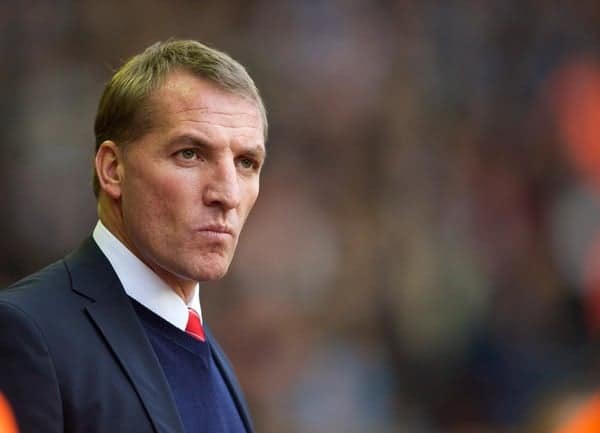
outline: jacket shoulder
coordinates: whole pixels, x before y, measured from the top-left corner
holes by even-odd
[[[70,276],[63,258],[37,272],[26,277],[18,281],[5,289],[0,290],[0,303],[16,305],[25,310],[28,305],[34,305],[40,303],[44,303],[47,309],[48,298],[60,298],[62,293],[67,293],[71,287],[71,281]]]

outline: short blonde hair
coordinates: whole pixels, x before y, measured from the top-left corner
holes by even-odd
[[[224,53],[193,40],[170,40],[165,42],[158,42],[149,47],[143,52],[131,58],[119,68],[106,85],[100,100],[94,126],[96,142],[95,147],[96,152],[104,141],[111,140],[120,145],[124,145],[141,137],[152,128],[152,118],[148,104],[149,96],[160,87],[169,73],[176,69],[184,70],[216,84],[223,89],[255,101],[262,117],[265,141],[268,127],[266,112],[262,99],[252,79],[242,65]],[[95,169],[93,184],[95,197],[99,196],[100,186]]]

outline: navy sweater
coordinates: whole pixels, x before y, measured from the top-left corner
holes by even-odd
[[[133,301],[134,305],[167,378],[186,433],[246,433],[237,408],[217,366],[216,366],[208,343],[199,341],[171,324],[137,302]]]

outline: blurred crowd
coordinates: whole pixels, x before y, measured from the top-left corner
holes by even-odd
[[[97,218],[90,180],[95,108],[104,82],[123,60],[155,41],[173,37],[194,38],[226,51],[247,66],[266,100],[271,129],[261,195],[245,231],[229,275],[221,281],[202,285],[204,317],[232,359],[251,406],[259,433],[465,433],[552,432],[599,388],[596,344],[600,327],[600,3],[593,1],[559,2],[525,0],[469,1],[355,0],[141,1],[101,2],[89,0],[13,1],[0,2],[0,98],[0,168],[5,180],[0,183],[0,287],[64,255],[89,233]]]

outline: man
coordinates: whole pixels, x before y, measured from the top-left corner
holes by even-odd
[[[92,234],[77,251],[0,293],[0,388],[13,407],[21,433],[39,432],[124,433],[252,432],[252,428],[245,404],[229,364],[201,319],[197,281],[216,280],[227,272],[243,225],[259,193],[259,176],[265,158],[266,118],[264,106],[253,82],[241,65],[226,55],[194,41],[171,41],[154,45],[122,66],[108,83],[101,98],[95,124],[96,146],[94,182],[99,220]]]

